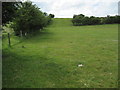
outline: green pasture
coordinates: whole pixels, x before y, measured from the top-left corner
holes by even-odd
[[[7,37],[6,36],[3,40],[3,58],[2,62],[3,76],[3,88],[113,88],[118,87],[118,32],[118,25],[116,24],[103,25],[79,26],[73,26],[71,20],[72,19],[66,18],[63,19],[61,18],[57,19],[54,19],[52,24],[39,33],[31,37],[27,38],[21,38],[23,39],[13,36],[11,37],[11,41],[12,47],[8,47]],[[78,66],[81,65],[83,66]]]

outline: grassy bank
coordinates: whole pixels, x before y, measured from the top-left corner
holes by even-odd
[[[46,28],[39,34],[31,38],[23,40],[22,42],[12,46],[12,48],[5,48],[3,51],[3,87],[26,88],[26,87],[33,88],[48,88],[46,87],[53,88],[61,87],[66,88],[97,88],[102,87],[106,88],[117,87],[117,79],[118,65],[117,67],[118,59],[118,25],[116,24],[106,25],[102,25],[80,26],[72,26],[71,19],[54,19],[53,24]],[[84,66],[80,67],[77,66],[81,64]]]

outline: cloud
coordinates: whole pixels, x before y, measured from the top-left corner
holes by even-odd
[[[38,0],[40,1],[36,0],[32,0],[32,2],[38,6],[40,8],[41,8],[42,11],[49,13],[55,14],[56,18],[72,18],[74,14],[84,14],[88,16],[101,16],[114,15],[118,14],[118,1],[120,0],[93,0],[95,1],[91,0]]]

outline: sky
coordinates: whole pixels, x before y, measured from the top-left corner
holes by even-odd
[[[103,17],[109,15],[118,15],[118,3],[120,0],[30,0],[34,3],[32,4],[36,4],[39,7],[41,11],[46,12],[49,14],[51,13],[55,15],[55,18],[72,18],[74,14],[83,14],[87,16],[96,16]]]

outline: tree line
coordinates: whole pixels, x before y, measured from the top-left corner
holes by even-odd
[[[47,14],[46,12],[42,12],[37,6],[30,1],[25,1],[27,2],[3,2],[2,5],[2,24],[5,25],[10,22],[12,22],[11,27],[14,29],[15,35],[20,36],[25,36],[31,34],[32,34],[39,31],[51,23],[52,19],[53,17],[54,19],[54,14]]]
[[[109,15],[106,17],[99,17],[91,16],[89,17],[82,14],[78,14],[80,15],[74,15],[72,21],[72,22],[74,26],[87,25],[93,25],[106,24],[116,24],[120,23],[120,16],[119,15],[113,16],[109,16]]]

